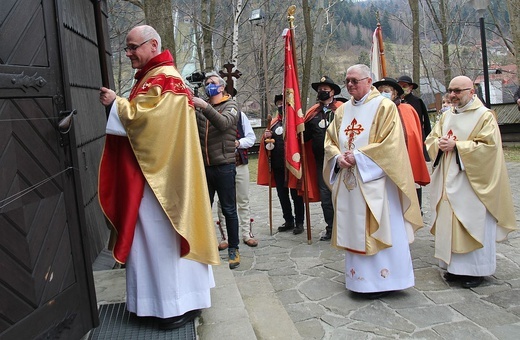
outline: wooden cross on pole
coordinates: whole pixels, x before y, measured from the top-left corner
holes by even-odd
[[[227,73],[222,70],[219,71],[219,75],[226,80],[226,89],[227,93],[234,97],[235,96],[234,89],[234,82],[233,77],[236,79],[241,78],[239,77],[243,74],[237,69],[236,68],[233,72],[233,69],[235,65],[230,63],[228,63],[223,65],[224,69],[228,72]]]

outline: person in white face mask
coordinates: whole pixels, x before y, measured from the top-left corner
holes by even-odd
[[[411,105],[402,102],[401,97],[404,92],[395,79],[387,77],[373,83],[373,84],[383,96],[393,101],[397,106],[403,128],[408,153],[416,186],[419,202],[421,202],[421,196],[420,188],[430,183],[430,178],[423,152],[423,146],[421,129],[421,125],[416,111]]]
[[[435,122],[437,122],[441,117],[444,113],[452,108],[452,106],[450,98],[449,93],[445,93],[442,97],[442,101],[441,108],[438,110]]]
[[[450,98],[449,93],[445,93],[442,98],[442,102],[441,113],[443,113],[448,110],[452,107],[452,104]]]

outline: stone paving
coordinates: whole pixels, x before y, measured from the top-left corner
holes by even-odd
[[[512,233],[507,241],[497,245],[497,272],[476,289],[465,289],[456,284],[448,284],[442,278],[442,273],[433,257],[433,236],[429,233],[430,215],[428,208],[428,187],[423,188],[423,206],[425,227],[419,230],[411,249],[416,279],[415,287],[375,300],[365,300],[346,290],[344,283],[344,252],[332,248],[329,242],[319,241],[319,234],[325,227],[319,203],[310,203],[312,231],[312,243],[308,244],[306,233],[295,235],[289,232],[277,233],[277,228],[283,221],[276,193],[273,188],[273,236],[269,234],[268,215],[268,189],[252,183],[250,189],[252,217],[255,221],[253,230],[259,242],[259,247],[250,248],[243,243],[240,248],[241,266],[231,272],[237,280],[249,275],[264,275],[268,277],[277,297],[284,307],[303,339],[386,339],[390,338],[437,339],[520,339],[520,232]],[[520,215],[520,163],[508,163],[517,221]]]

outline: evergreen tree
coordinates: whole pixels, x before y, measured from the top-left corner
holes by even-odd
[[[370,59],[369,54],[365,51],[361,51],[358,57],[358,63],[361,64],[370,65]]]
[[[385,42],[395,41],[394,33],[393,32],[392,27],[388,18],[387,12],[386,11],[382,17],[381,15],[380,22],[382,27],[383,33],[383,37]]]
[[[356,35],[353,42],[353,45],[364,46],[366,42],[363,40],[360,28],[361,27],[357,26]]]

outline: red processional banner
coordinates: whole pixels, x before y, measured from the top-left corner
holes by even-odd
[[[300,180],[302,175],[301,152],[301,145],[297,134],[304,131],[304,115],[301,108],[301,103],[298,82],[298,77],[293,56],[292,45],[292,30],[286,30],[285,35],[285,61],[284,84],[285,121],[285,132],[284,136],[285,144],[285,156],[286,166],[290,173]]]

